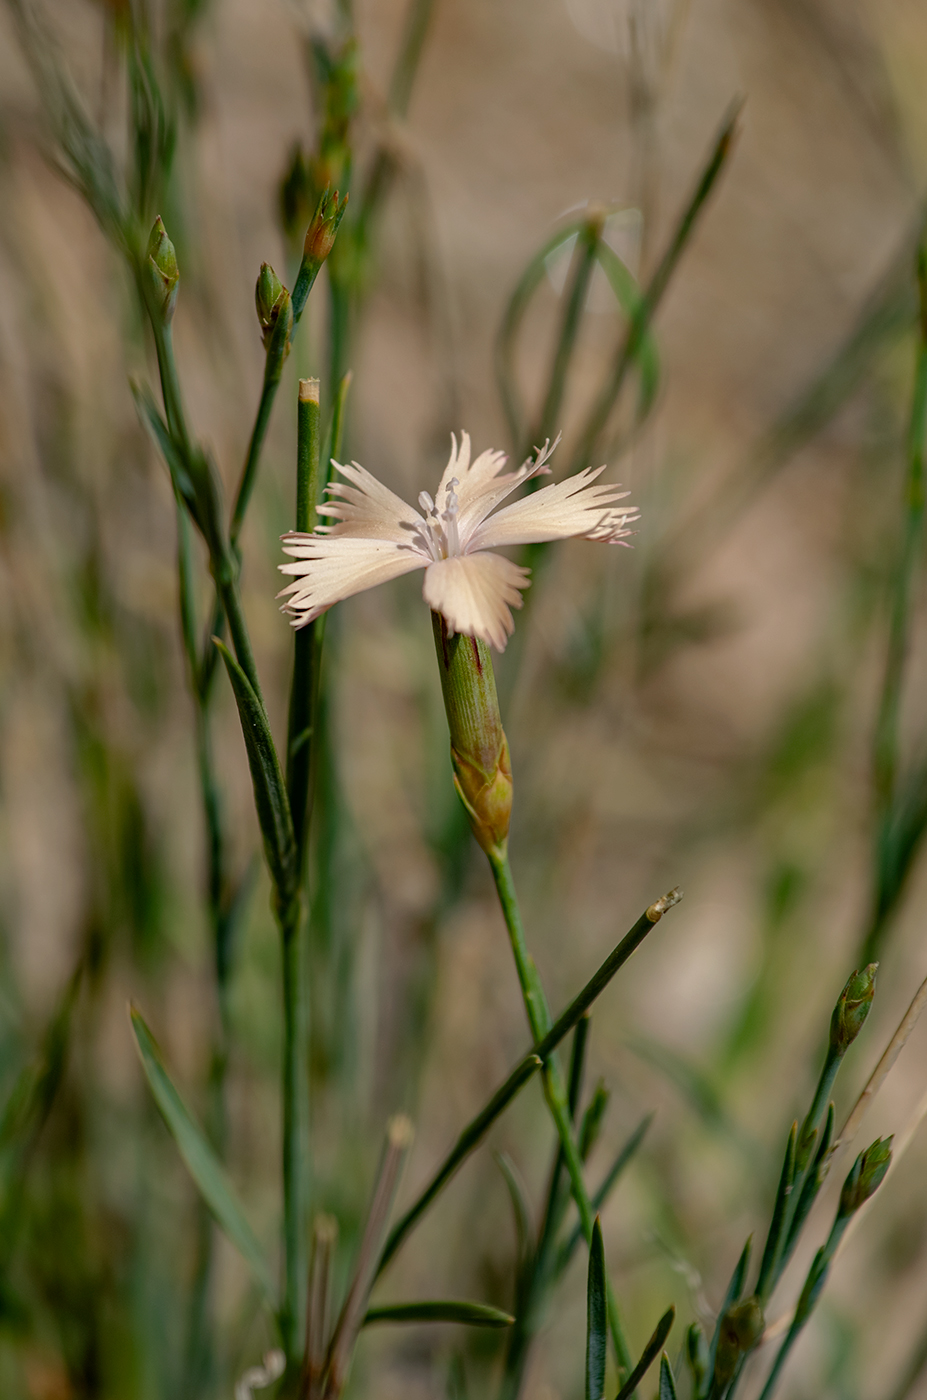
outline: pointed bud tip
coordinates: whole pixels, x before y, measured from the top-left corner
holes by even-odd
[[[844,1184],[841,1194],[839,1210],[840,1215],[849,1216],[859,1209],[877,1190],[891,1166],[893,1135],[885,1139],[877,1139],[857,1158]]]
[[[859,1033],[869,1013],[875,992],[878,963],[871,963],[863,969],[855,971],[848,980],[842,992],[834,1011],[831,1024],[830,1041],[832,1051],[843,1055]]]
[[[175,248],[166,231],[162,218],[159,214],[153,224],[146,251],[147,257],[145,268],[149,295],[156,311],[165,325],[171,321],[175,308],[180,277]]]

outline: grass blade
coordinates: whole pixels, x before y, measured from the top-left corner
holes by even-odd
[[[380,1260],[379,1271],[384,1268],[429,1206],[486,1134],[491,1125],[560,1042],[579,1021],[618,971],[636,950],[666,911],[682,899],[682,891],[676,888],[648,907],[625,937],[608,956],[594,975],[556,1021],[546,1036],[517,1066],[481,1111],[462,1131],[455,1145],[424,1190],[391,1232]]]
[[[601,1184],[592,1197],[593,1208],[597,1211],[601,1210],[623,1172],[638,1151],[653,1120],[655,1114],[649,1113],[641,1122],[620,1150]],[[557,1273],[562,1272],[568,1265],[582,1239],[581,1227],[577,1226],[562,1247],[557,1260]]]
[[[608,1328],[607,1315],[605,1254],[600,1219],[596,1216],[590,1248],[587,1281],[587,1326],[585,1368],[585,1400],[604,1400]]]
[[[382,1322],[405,1323],[432,1322],[452,1322],[472,1326],[499,1328],[511,1326],[516,1321],[512,1315],[489,1305],[463,1300],[426,1300],[373,1307],[368,1309],[363,1322],[365,1326]]]
[[[285,785],[264,709],[242,669],[221,640],[214,638],[214,644],[220,652],[226,667],[238,708],[253,784],[255,802],[269,868],[281,903],[288,904],[295,892],[296,876],[295,844],[292,821]]]
[[[737,102],[727,115],[697,184],[678,222],[670,242],[633,314],[610,375],[593,404],[579,439],[576,454],[576,461],[586,465],[592,460],[596,444],[608,421],[629,369],[637,358],[644,334],[648,329],[672,278],[681,256],[691,237],[701,212],[732,150],[741,103]]]
[[[677,1393],[672,1371],[668,1358],[665,1353],[661,1359],[659,1391],[659,1400],[677,1400]]]
[[[671,1306],[659,1321],[636,1366],[619,1391],[616,1400],[630,1400],[647,1371],[661,1351],[675,1320],[675,1307]]]
[[[222,1230],[246,1262],[264,1298],[273,1305],[274,1291],[263,1252],[219,1160],[176,1089],[167,1071],[159,1048],[140,1013],[133,1006],[130,1011],[132,1025],[143,1068],[156,1103],[200,1194]]]

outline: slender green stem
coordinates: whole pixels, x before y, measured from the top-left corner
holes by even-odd
[[[513,952],[529,1025],[538,1048],[552,1028],[549,1006],[535,965],[527,950],[519,907],[507,851],[498,849],[487,853],[495,881]],[[560,1140],[565,1162],[587,1245],[591,1243],[595,1217],[586,1187],[566,1090],[556,1060],[546,1056],[541,1070],[546,1102]],[[611,1283],[607,1285],[609,1322],[618,1365],[626,1372],[630,1371],[632,1363]]]
[[[287,746],[287,788],[292,814],[300,870],[304,867],[308,820],[309,797],[318,692],[317,668],[320,658],[315,636],[316,622],[296,631],[294,642],[294,666],[290,695]],[[298,408],[296,518],[296,530],[309,533],[315,526],[319,489],[320,429],[319,385],[317,379],[300,381]]]
[[[282,372],[282,362],[273,374],[268,355],[257,413],[249,440],[247,453],[234,504],[230,527],[230,535],[233,546],[237,544],[256,479],[261,454]]]
[[[548,387],[533,441],[523,444],[522,456],[526,457],[534,446],[553,436],[559,426],[558,421],[566,386],[566,381],[586,300],[590,281],[597,259],[597,248],[601,234],[604,217],[603,212],[597,211],[588,218],[579,231],[572,261],[572,276],[563,314],[561,327],[548,380]]]
[[[725,120],[699,181],[675,229],[671,240],[630,320],[627,332],[608,379],[594,402],[580,436],[576,451],[576,461],[587,465],[592,458],[597,440],[605,427],[627,375],[639,352],[642,342],[674,274],[680,258],[690,239],[700,214],[728,157],[733,144],[740,107],[739,102]]]
[[[861,955],[866,963],[877,960],[891,911],[896,903],[908,865],[890,857],[890,849],[898,840],[894,818],[898,793],[899,721],[904,673],[910,634],[912,596],[923,545],[925,502],[925,438],[927,434],[927,247],[922,243],[918,250],[917,270],[919,294],[918,342],[907,448],[907,470],[904,494],[905,520],[901,551],[894,573],[885,671],[873,747],[873,772],[875,795],[875,873],[871,919]]]
[[[283,953],[284,1054],[283,1061],[283,1163],[285,1276],[281,1323],[285,1349],[289,1359],[297,1361],[302,1349],[301,1327],[305,1315],[306,1249],[305,1169],[306,1163],[306,1101],[301,943],[300,936],[300,903],[298,896],[282,914],[280,921]]]
[[[455,1144],[428,1184],[392,1230],[380,1261],[379,1270],[383,1270],[422,1216],[463,1163],[480,1143],[491,1126],[527,1082],[586,1013],[617,972],[637,949],[665,912],[681,898],[681,891],[675,890],[646,910],[600,966],[598,970],[558,1018],[542,1041],[522,1059],[480,1112],[462,1130]]]

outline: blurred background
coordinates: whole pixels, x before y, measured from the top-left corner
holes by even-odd
[[[438,480],[453,430],[517,455],[562,429],[555,474],[606,459],[642,512],[632,551],[572,543],[548,548],[498,673],[517,786],[511,848],[531,945],[555,1009],[565,1004],[651,900],[678,883],[686,895],[602,998],[592,1022],[587,1085],[603,1077],[612,1100],[589,1170],[596,1179],[646,1114],[655,1118],[603,1214],[608,1259],[636,1353],[665,1307],[710,1324],[746,1235],[765,1230],[788,1126],[808,1105],[840,987],[873,952],[881,962],[875,1007],[837,1085],[838,1122],[849,1109],[927,971],[924,864],[927,628],[922,570],[912,575],[893,793],[874,782],[874,751],[906,523],[907,438],[916,349],[916,259],[927,179],[927,8],[913,0],[657,0],[357,1],[352,10],[276,0],[176,0],[145,15],[177,133],[162,212],[183,270],[174,334],[188,412],[231,492],[243,459],[264,368],[252,286],[264,259],[290,284],[316,189],[350,182],[354,233],[313,296],[288,363],[243,544],[245,603],[275,729],[283,731],[292,642],[275,602],[280,533],[293,525],[296,376],[353,372],[344,450],[409,499]],[[224,675],[217,686],[214,752],[240,917],[220,1017],[205,891],[205,840],[177,614],[175,518],[168,477],[139,423],[128,378],[155,378],[128,274],[61,166],[16,2],[0,9],[0,918],[0,1394],[13,1400],[231,1395],[234,1380],[274,1339],[235,1254],[215,1234],[204,1344],[188,1325],[208,1223],[142,1080],[125,1009],[142,1008],[188,1101],[206,1121],[221,1061],[228,1168],[268,1249],[279,1234],[280,961],[241,736]],[[364,1208],[386,1115],[405,1108],[418,1130],[400,1199],[418,1187],[529,1042],[504,928],[479,850],[459,833],[429,621],[414,576],[341,605],[329,626],[325,886],[310,927],[313,1202],[352,1222]],[[927,1396],[927,1140],[921,1132],[862,1221],[784,1378],[783,1394],[865,1400]],[[512,1305],[516,1237],[504,1178],[486,1147],[469,1162],[385,1277],[376,1299],[448,1294]],[[441,1326],[374,1330],[361,1341],[352,1392],[382,1398],[496,1394],[500,1337]],[[626,315],[601,262],[579,283],[583,230],[591,226],[641,287],[654,275],[736,97],[740,132],[660,300],[643,360],[591,441],[584,426],[625,337]],[[64,67],[118,162],[128,158],[122,0],[46,0],[36,11],[48,61]],[[581,1395],[586,1268],[579,1251],[531,1356],[522,1394],[544,1400]],[[553,1137],[535,1083],[492,1131],[540,1211]],[[927,1024],[917,1029],[867,1120],[864,1141],[910,1124],[926,1089]],[[830,1223],[841,1160],[771,1310],[785,1311]],[[549,397],[554,349],[574,290],[579,325],[558,401]]]

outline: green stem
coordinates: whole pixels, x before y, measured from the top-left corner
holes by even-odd
[[[552,1024],[548,1002],[535,965],[527,950],[521,916],[507,852],[504,848],[487,851],[509,936],[530,1028],[537,1048],[551,1030]],[[545,1098],[561,1144],[566,1167],[587,1245],[591,1244],[595,1216],[586,1187],[566,1090],[556,1061],[551,1057],[543,1061],[542,1076]],[[607,1283],[609,1323],[618,1364],[626,1373],[630,1371],[632,1363],[612,1286]]]
[[[379,1273],[383,1270],[419,1220],[466,1159],[479,1144],[492,1124],[516,1096],[527,1081],[586,1013],[617,972],[637,949],[665,912],[681,899],[681,891],[675,890],[646,910],[600,966],[598,970],[561,1014],[543,1041],[524,1057],[484,1107],[462,1130],[454,1146],[419,1196],[393,1228],[380,1260]]]
[[[925,506],[925,438],[927,434],[927,248],[923,243],[918,250],[919,331],[907,449],[908,466],[904,494],[905,521],[901,552],[894,575],[886,663],[873,747],[873,772],[875,795],[875,871],[872,914],[861,955],[866,963],[877,960],[890,914],[896,903],[908,865],[890,857],[889,849],[897,840],[893,821],[898,793],[899,719],[905,666],[909,643],[912,596],[922,549]]]
[[[306,1163],[304,1023],[302,1013],[300,903],[298,897],[282,912],[280,920],[283,956],[284,1049],[283,1064],[283,1164],[285,1277],[281,1324],[287,1358],[296,1362],[302,1351],[301,1327],[305,1314],[306,1250],[305,1167]]]
[[[595,212],[584,224],[579,233],[572,261],[572,278],[564,310],[560,333],[549,376],[547,392],[536,431],[534,441],[523,445],[522,457],[526,457],[534,446],[553,436],[562,405],[567,376],[585,304],[590,281],[597,259],[597,248],[602,231],[603,213]]]
[[[286,783],[292,814],[300,870],[304,867],[310,797],[310,787],[318,691],[318,667],[321,660],[316,635],[317,623],[312,623],[296,632],[294,642],[294,665],[289,704]],[[315,527],[319,489],[320,433],[319,382],[313,379],[300,381],[298,408],[296,530],[308,533]]]

